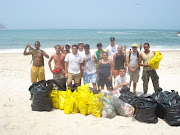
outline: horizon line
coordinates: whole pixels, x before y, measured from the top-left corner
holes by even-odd
[[[16,29],[7,29],[4,31],[8,30],[180,30],[180,29],[171,29],[161,28],[163,29],[159,28],[161,29],[157,28],[159,29],[155,28],[16,28],[18,29],[14,28]],[[5,30],[1,30],[3,31]]]

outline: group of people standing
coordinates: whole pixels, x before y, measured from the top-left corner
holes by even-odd
[[[90,45],[80,42],[76,45],[75,43],[72,48],[68,42],[65,46],[66,47],[58,45],[54,46],[56,53],[51,56],[48,63],[49,68],[53,75],[53,79],[67,78],[67,86],[70,86],[73,82],[79,87],[82,83],[82,77],[84,84],[88,83],[92,83],[94,89],[102,89],[106,86],[107,90],[115,90],[125,88],[130,88],[132,82],[133,84],[133,91],[136,95],[136,86],[139,80],[140,66],[144,67],[143,68],[142,81],[143,79],[143,88],[145,95],[148,91],[148,86],[149,78],[151,77],[155,92],[159,89],[159,78],[157,74],[155,69],[151,68],[148,63],[154,56],[156,52],[150,51],[150,47],[149,43],[144,43],[143,47],[145,51],[141,52],[142,44],[140,44],[140,53],[138,50],[138,46],[136,43],[132,44],[132,49],[126,52],[126,46],[116,45],[115,42],[115,38],[111,36],[110,41],[110,45],[104,50],[101,42],[97,43],[97,51],[95,52],[90,51]],[[40,49],[40,42],[36,41],[34,50],[28,43],[24,51],[24,55],[32,55],[33,65],[31,69],[31,82],[33,83],[41,80],[45,80],[44,63],[44,56],[49,59],[49,55],[44,51]],[[54,61],[54,67],[53,69],[50,62]],[[28,52],[27,48],[30,48]]]

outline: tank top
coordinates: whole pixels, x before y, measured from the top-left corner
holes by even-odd
[[[100,78],[104,78],[104,79],[110,76],[110,63],[109,62],[105,64],[101,63],[100,64],[100,69],[99,73],[100,77],[99,75]]]
[[[147,55],[144,51],[142,54],[143,65],[144,64],[148,64],[148,63],[154,56],[154,54],[151,50]],[[155,70],[153,68],[149,67],[143,67],[144,72],[145,71],[150,70]]]
[[[118,70],[122,67],[124,67],[125,57],[124,58],[124,53],[123,53],[120,55],[119,56],[116,52],[115,63],[115,65],[114,70]]]

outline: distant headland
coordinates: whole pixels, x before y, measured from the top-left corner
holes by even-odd
[[[0,30],[7,30],[7,28],[2,24],[0,24]]]

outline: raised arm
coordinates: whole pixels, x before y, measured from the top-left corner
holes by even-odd
[[[47,58],[49,58],[49,56],[46,52],[42,50],[42,54]]]
[[[30,55],[32,53],[30,52],[31,51],[27,52],[27,48],[31,47],[30,44],[27,44],[24,51],[23,55]]]

